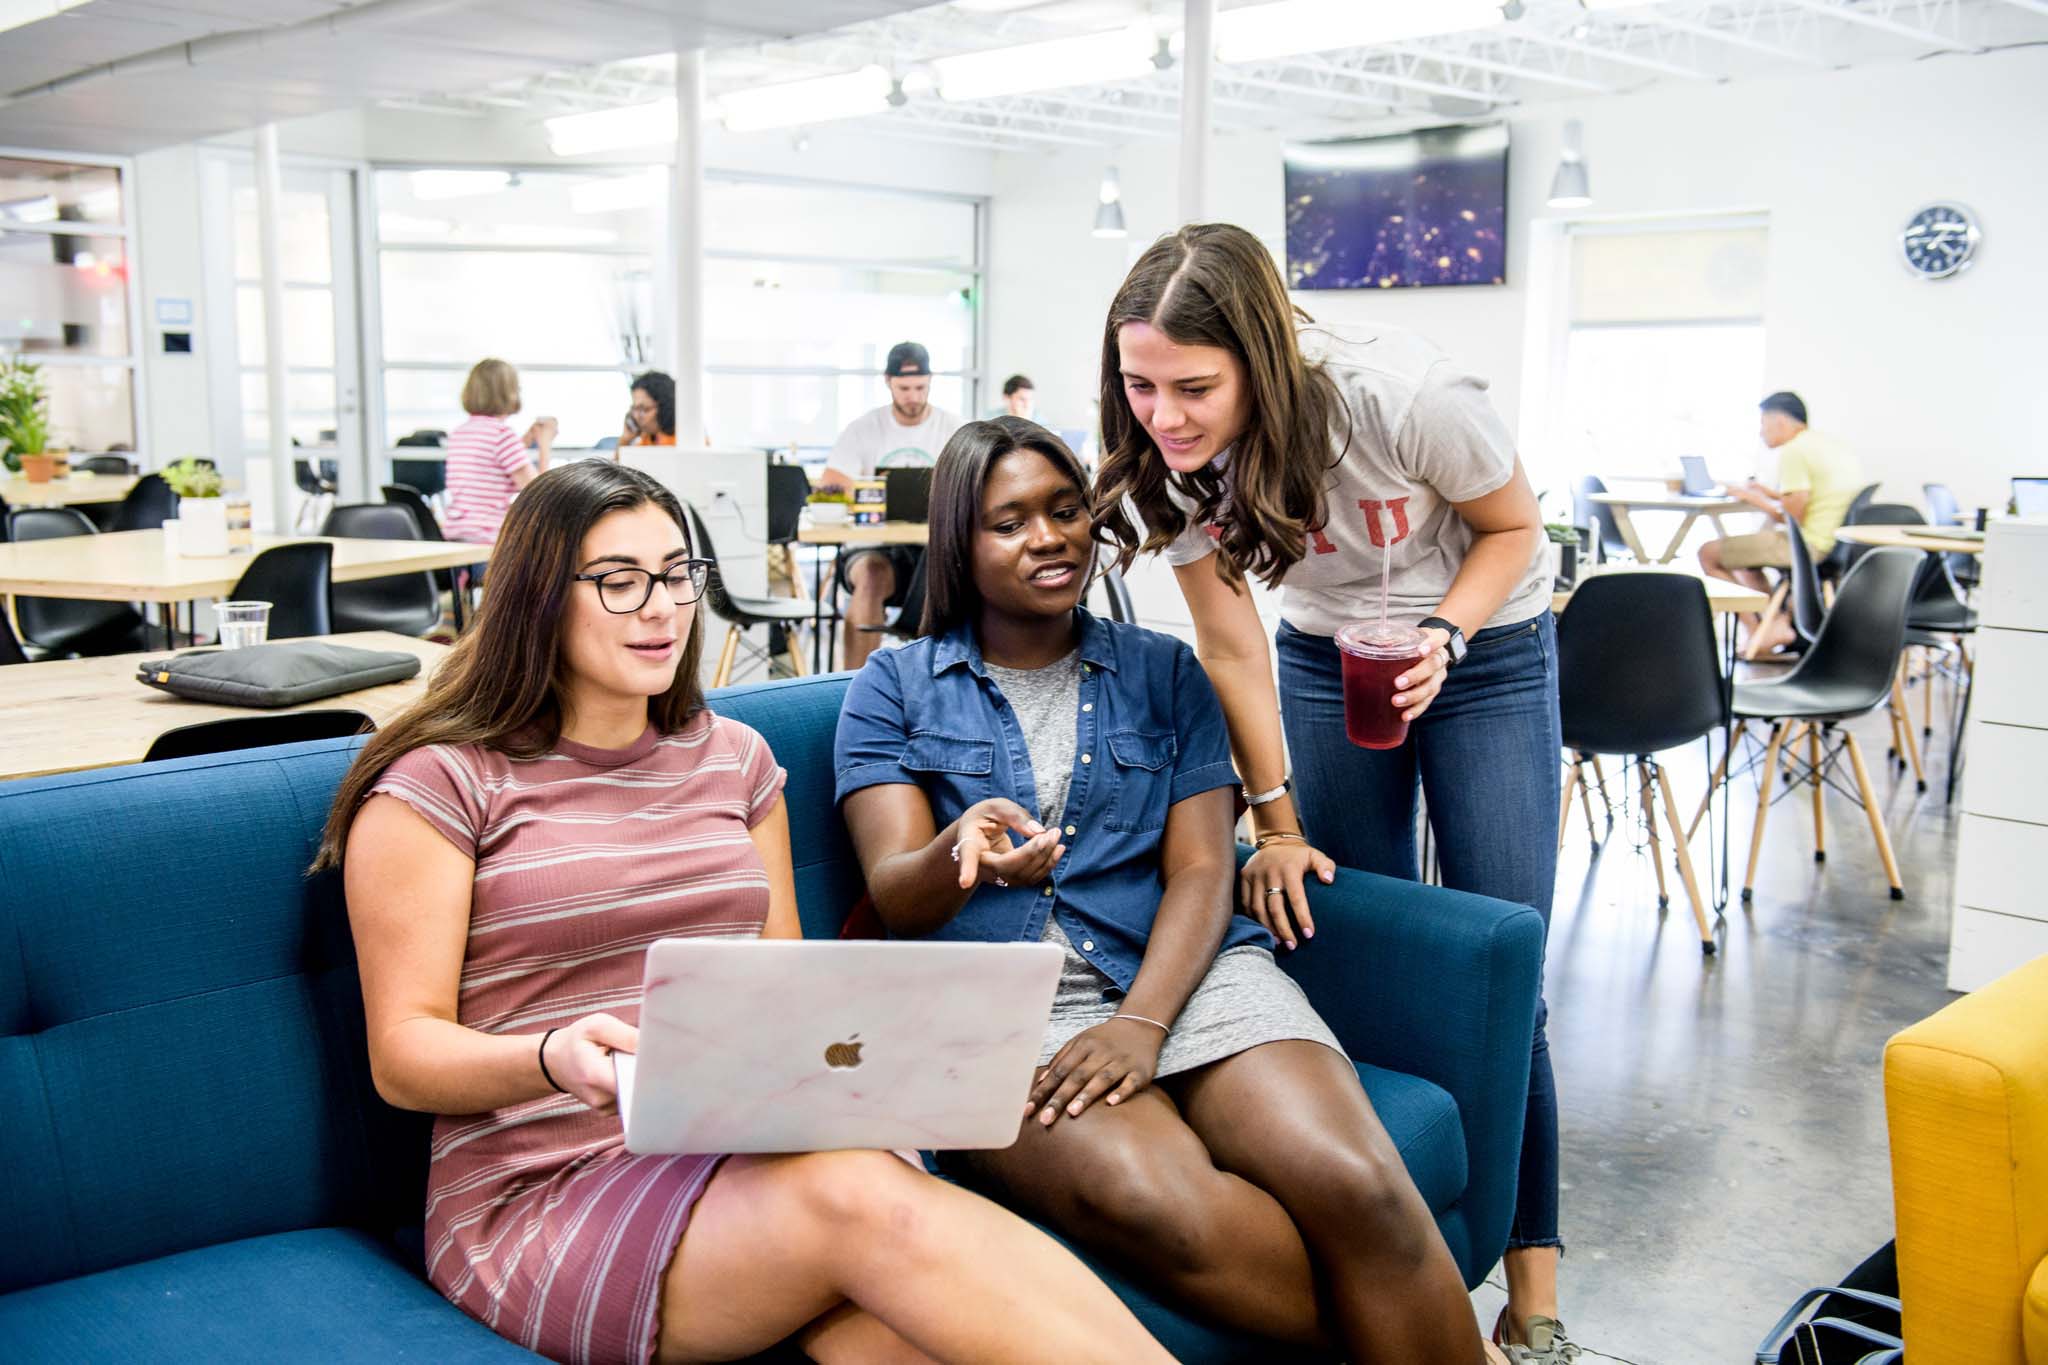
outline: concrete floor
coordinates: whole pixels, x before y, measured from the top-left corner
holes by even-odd
[[[1753,783],[1737,783],[1732,851],[1736,891],[1719,955],[1704,959],[1675,872],[1670,909],[1657,912],[1655,876],[1633,806],[1623,813],[1616,762],[1607,762],[1618,822],[1596,858],[1576,812],[1561,859],[1547,970],[1551,1050],[1560,1093],[1562,1137],[1563,1318],[1592,1361],[1620,1360],[1639,1365],[1722,1365],[1749,1361],[1762,1334],[1805,1287],[1833,1282],[1893,1235],[1880,1057],[1887,1037],[1952,1000],[1945,983],[1956,822],[1942,801],[1949,754],[1939,693],[1926,795],[1883,763],[1890,732],[1882,712],[1856,723],[1905,882],[1906,899],[1891,902],[1864,813],[1833,791],[1826,798],[1828,861],[1815,864],[1810,791],[1773,806],[1753,902],[1743,908],[1738,895],[1755,807]],[[1668,758],[1680,806],[1688,818],[1705,782],[1698,746]],[[1472,1297],[1487,1326],[1504,1300],[1499,1273]],[[1703,827],[1693,849],[1699,859],[1710,845]]]

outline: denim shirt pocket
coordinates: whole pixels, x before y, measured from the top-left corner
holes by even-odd
[[[941,826],[957,816],[965,807],[994,794],[992,777],[995,745],[991,739],[954,736],[928,730],[913,731],[899,760],[902,768],[915,775],[932,802],[934,815]]]
[[[1106,738],[1112,761],[1114,783],[1105,828],[1128,833],[1147,833],[1163,829],[1172,783],[1172,768],[1176,753],[1176,737],[1170,732],[1152,732],[1124,729],[1110,732]]]

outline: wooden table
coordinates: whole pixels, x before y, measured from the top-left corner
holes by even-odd
[[[1580,575],[1579,581],[1584,582],[1587,578],[1630,573],[1656,573],[1688,577],[1700,582],[1706,593],[1710,608],[1714,613],[1728,615],[1760,613],[1768,603],[1769,595],[1743,585],[1701,574],[1685,568],[1664,565],[1638,566],[1619,564],[1606,564]],[[1572,592],[1553,591],[1552,612],[1562,611]]]
[[[127,602],[177,603],[227,596],[254,559],[253,553],[210,558],[167,555],[161,529],[0,544],[0,594]],[[287,544],[323,540],[334,546],[332,577],[338,583],[487,563],[492,547],[487,544],[260,535],[254,538],[256,552]]]
[[[0,496],[9,507],[48,507],[120,502],[138,481],[138,476],[120,475],[77,475],[35,484],[16,474],[0,481]]]
[[[1705,496],[1673,493],[1666,488],[1642,493],[1608,492],[1588,495],[1590,501],[1611,508],[1619,531],[1633,554],[1645,565],[1652,561],[1630,519],[1631,509],[1681,512],[1685,517],[1662,554],[1655,562],[1661,564],[1670,563],[1677,555],[1687,534],[1700,516],[1707,516],[1723,538],[1728,534],[1720,519],[1723,514],[1754,509],[1742,500],[1726,496]]]
[[[138,763],[154,741],[167,731],[210,721],[298,711],[341,708],[361,711],[381,726],[417,700],[450,647],[403,635],[373,632],[317,638],[366,649],[407,651],[421,657],[423,670],[413,678],[272,711],[183,700],[135,681],[139,661],[165,657],[166,651],[87,659],[29,663],[0,668],[0,704],[9,720],[0,730],[0,781]]]
[[[838,559],[848,549],[891,547],[925,547],[929,541],[929,524],[924,522],[890,521],[858,526],[849,521],[825,525],[803,524],[796,537],[799,543],[830,550],[835,572]],[[813,672],[826,672],[832,646],[825,639],[827,633],[822,625],[826,555],[820,554],[814,561],[813,601],[819,604],[820,618],[813,623]]]
[[[1835,538],[1848,543],[1872,547],[1893,547],[1914,549],[1932,553],[1957,553],[1981,556],[1984,550],[1984,540],[1944,535],[1934,528],[1922,526],[1883,524],[1863,524],[1838,527]]]

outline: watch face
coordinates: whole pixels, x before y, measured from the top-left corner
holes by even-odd
[[[1967,268],[1982,235],[1973,215],[1966,208],[1953,203],[1936,203],[1923,208],[1908,222],[1901,234],[1900,243],[1905,262],[1916,274],[1929,279],[1947,278]]]

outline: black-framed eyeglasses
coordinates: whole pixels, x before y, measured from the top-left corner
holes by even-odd
[[[595,573],[574,574],[575,581],[589,581],[596,585],[601,605],[612,614],[630,614],[640,611],[650,599],[656,581],[665,586],[672,601],[679,606],[696,602],[702,595],[712,568],[712,560],[690,559],[674,563],[659,575],[639,567],[624,566]]]

